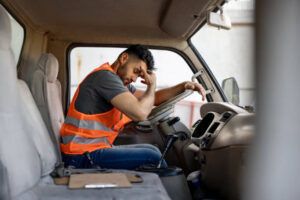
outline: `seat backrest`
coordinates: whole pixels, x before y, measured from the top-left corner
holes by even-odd
[[[45,124],[37,107],[30,91],[26,83],[22,80],[18,80],[19,87],[22,104],[21,105],[27,116],[26,121],[26,126],[30,128],[30,132],[29,133],[37,149],[38,153],[40,157],[42,168],[42,176],[46,176],[50,174],[55,168],[55,164],[59,162],[58,158],[56,154],[56,150],[54,145],[51,140],[47,129]]]
[[[51,54],[42,54],[38,62],[37,67],[32,76],[30,88],[35,101],[40,111],[54,145],[57,147],[60,153],[59,146],[60,129],[64,121],[64,117],[61,98],[61,85],[57,78],[59,68],[57,59]]]
[[[41,176],[42,168],[40,158],[35,145],[33,141],[27,133],[31,131],[24,120],[27,116],[23,109],[17,81],[16,63],[15,63],[10,45],[11,41],[11,30],[9,18],[5,9],[0,4],[0,83],[0,95],[1,93],[0,103],[0,162],[7,172],[8,179],[0,180],[0,187],[9,187],[10,195],[12,199],[31,188],[39,182]]]

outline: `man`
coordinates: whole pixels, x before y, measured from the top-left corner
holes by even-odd
[[[201,93],[204,101],[205,95],[205,91],[200,84],[191,82],[185,82],[178,85],[155,92],[156,84],[156,77],[154,71],[154,61],[151,52],[145,47],[141,45],[132,45],[128,49],[121,53],[115,62],[111,65],[106,63],[92,71],[82,82],[79,86],[73,98],[65,121],[61,129],[61,133],[62,139],[61,148],[66,165],[72,165],[78,168],[90,168],[90,163],[84,154],[88,151],[93,163],[104,168],[133,169],[143,165],[153,164],[157,164],[161,156],[159,149],[152,145],[146,144],[112,146],[117,135],[119,130],[123,128],[123,125],[132,120],[137,121],[145,121],[153,106],[161,103],[177,95],[187,89],[192,89]],[[143,78],[142,82],[147,85],[146,91],[137,90],[130,84],[136,81],[138,77]],[[161,166],[166,167],[167,165],[164,161]]]

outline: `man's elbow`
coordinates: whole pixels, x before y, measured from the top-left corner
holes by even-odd
[[[142,112],[138,112],[137,114],[136,112],[134,116],[132,116],[132,120],[135,121],[143,121],[147,120],[148,114],[149,113]]]

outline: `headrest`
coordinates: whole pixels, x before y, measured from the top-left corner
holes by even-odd
[[[9,16],[8,17],[6,10],[2,7],[1,3],[0,5],[0,39],[0,49],[5,50],[3,49],[8,49],[10,48],[11,38],[11,26]]]
[[[17,83],[17,78],[16,65],[12,52],[10,45],[11,41],[11,31],[10,20],[6,10],[0,5],[0,94],[6,94],[1,96],[0,107],[0,113],[9,113],[13,112],[18,104],[18,100],[17,91],[18,90]],[[14,106],[7,106],[12,105]]]
[[[50,53],[44,53],[46,54],[42,54],[38,62],[38,65],[40,69],[44,72],[47,78],[47,81],[51,83],[55,82],[57,79],[59,67],[57,58],[52,54]]]

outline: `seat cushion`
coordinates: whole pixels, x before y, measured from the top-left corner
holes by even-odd
[[[25,200],[33,200],[37,199],[46,200],[52,200],[56,199],[65,200],[80,200],[84,199],[91,200],[105,200],[109,199],[114,200],[130,200],[134,199],[153,200],[168,200],[170,199],[159,178],[156,174],[148,173],[137,172],[125,170],[115,172],[132,173],[139,174],[143,179],[143,183],[133,183],[132,188],[116,188],[94,189],[68,189],[68,185],[56,185],[51,182],[47,181],[41,181],[37,186],[27,193],[19,197],[20,199]]]

